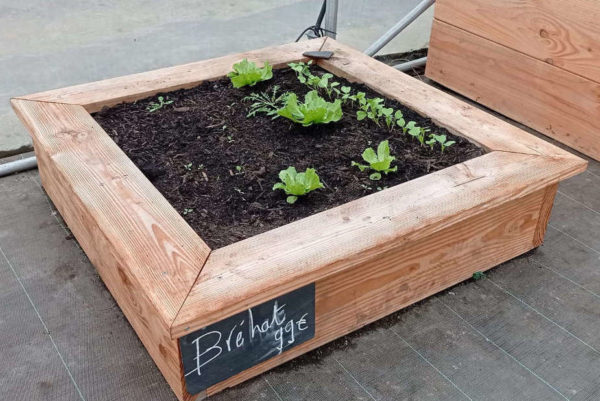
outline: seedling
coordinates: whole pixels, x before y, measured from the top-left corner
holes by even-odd
[[[340,98],[340,99],[344,105],[348,100],[353,101],[351,98],[352,97],[351,92],[351,87],[345,86],[341,86],[339,90],[335,89],[334,89]]]
[[[157,100],[159,101],[150,103],[146,110],[149,112],[153,112],[163,108],[165,106],[173,103],[173,100],[169,100],[165,101],[165,98],[162,96],[158,96]]]
[[[186,164],[185,163],[184,167],[186,170],[191,171],[192,169],[192,165],[193,165],[191,162]]]
[[[237,172],[238,173],[242,173],[243,169],[243,166],[239,165],[238,164],[235,168]]]
[[[255,63],[245,59],[240,62],[233,65],[233,70],[227,74],[233,84],[234,88],[238,88],[246,86],[253,86],[259,82],[271,79],[273,75],[272,71],[272,67],[266,60],[262,68],[258,68]]]
[[[304,126],[309,126],[313,124],[324,124],[340,120],[342,117],[341,100],[337,99],[333,102],[328,102],[318,95],[318,91],[314,90],[306,93],[304,103],[299,104],[296,94],[290,92],[286,98],[285,106],[276,112],[280,115]]]
[[[263,113],[272,118],[275,119],[279,117],[278,110],[283,107],[287,93],[278,94],[279,86],[275,84],[270,93],[266,92],[254,93],[243,98],[243,101],[252,101],[247,117],[255,117],[257,113]]]
[[[286,199],[287,203],[294,204],[297,200],[299,196],[303,196],[314,190],[325,187],[324,186],[315,170],[316,169],[308,168],[303,172],[298,173],[294,167],[290,166],[285,170],[281,170],[279,174],[280,181],[273,186],[273,190],[281,189],[288,195]]]
[[[308,79],[308,78],[312,76],[312,74],[310,71],[310,65],[312,64],[312,60],[307,63],[302,62],[294,63],[289,63],[288,65],[296,74],[298,79],[300,83],[306,84]]]
[[[415,126],[410,126],[412,127],[408,129],[408,134],[417,139],[422,146],[426,145],[425,144],[425,138],[428,131],[429,133],[429,129],[425,129],[421,127]]]
[[[441,147],[441,152],[443,153],[445,149],[455,144],[457,142],[453,141],[447,141],[447,139],[446,135],[441,135],[431,134],[430,137],[430,141],[433,141],[439,143]],[[428,143],[429,145],[429,140]]]
[[[392,168],[391,164],[395,159],[395,157],[390,155],[389,141],[385,140],[379,144],[376,153],[374,149],[369,147],[362,153],[362,157],[365,162],[369,163],[367,166],[353,161],[351,165],[359,168],[361,172],[370,169],[375,171],[369,177],[372,181],[377,181],[382,178],[381,173],[388,174],[388,173],[397,171],[397,166]]]
[[[383,107],[381,103],[383,103],[383,98],[368,98],[363,102],[359,102],[359,109],[356,114],[357,119],[360,121],[366,118],[369,118],[379,126],[379,119],[382,114],[381,110]]]
[[[192,213],[195,210],[191,208],[185,208],[182,213],[183,215],[187,215]]]
[[[430,134],[429,138],[431,138],[424,143],[428,145],[429,145],[431,150],[433,150],[436,142],[436,141]]]

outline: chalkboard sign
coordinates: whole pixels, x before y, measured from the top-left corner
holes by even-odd
[[[187,391],[191,394],[195,394],[217,383],[300,344],[314,337],[315,329],[315,285],[313,283],[254,307],[180,338],[180,346],[182,357]]]

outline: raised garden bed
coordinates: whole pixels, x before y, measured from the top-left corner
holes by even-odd
[[[538,246],[542,242],[558,182],[584,170],[587,162],[570,154],[331,39],[316,39],[12,99],[13,107],[32,134],[43,185],[177,396],[182,400],[209,395],[236,384],[373,321]],[[333,58],[314,62],[321,69],[394,100],[408,118],[460,139],[443,156],[400,135],[351,119],[351,111],[336,123],[301,129],[280,118],[272,122],[266,117],[247,118],[225,113],[222,106],[232,98],[266,89],[274,82],[291,90],[302,91],[289,71],[275,71],[273,81],[234,92],[222,78],[243,58],[284,68],[291,62],[307,61],[304,51],[333,50]],[[326,186],[288,205],[282,191],[271,191],[278,171],[292,165],[316,168]],[[388,138],[399,169],[375,182],[347,162],[360,160],[360,150]],[[232,324],[248,325],[249,308],[258,316],[273,315],[257,331],[258,350],[248,348],[253,341]],[[200,336],[217,331],[224,333],[217,359],[214,345],[205,353],[190,354]],[[146,109],[160,92],[175,102],[151,114]],[[232,154],[222,158],[204,157],[206,149]],[[263,347],[272,341],[282,345],[280,350]],[[201,377],[195,356],[204,357]],[[218,176],[222,187],[210,187]],[[296,150],[306,145],[314,147],[311,151]],[[221,123],[224,112],[231,124]]]

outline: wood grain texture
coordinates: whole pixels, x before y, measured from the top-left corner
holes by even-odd
[[[554,202],[555,197],[558,189],[558,183],[548,187],[546,189],[539,214],[539,218],[534,237],[533,243],[535,247],[539,246],[543,243]]]
[[[288,62],[306,60],[301,53],[312,50],[319,50],[323,42],[323,37],[312,40],[272,47],[181,65],[79,85],[18,97],[21,99],[83,105],[88,112],[98,111],[105,106],[110,106],[124,102],[130,102],[151,96],[160,92],[167,92],[196,86],[204,81],[219,79],[231,71],[233,64],[245,58],[260,63],[268,60],[275,68],[285,66]]]
[[[532,241],[539,217],[540,205],[544,199],[547,189],[542,189],[520,199],[513,200],[414,241],[407,242],[399,241],[379,254],[377,258],[362,261],[351,269],[321,279],[316,282],[316,331],[314,339],[245,371],[208,389],[207,394],[212,394],[239,383],[295,357],[357,329],[369,323],[471,277],[474,272],[486,270],[533,248]]]
[[[358,51],[328,38],[322,49],[334,51],[335,55],[331,59],[318,61],[319,65],[337,75],[342,76],[350,80],[363,83],[379,93],[397,100],[406,106],[432,119],[434,123],[447,129],[454,134],[467,138],[487,149],[492,150],[552,156],[569,157],[568,153],[544,141],[533,136],[514,126],[491,115],[485,111],[470,105],[446,93],[365,55]]]
[[[430,44],[430,52],[426,72],[428,77],[484,105],[562,142],[589,156],[600,159],[600,84],[565,71],[437,20],[434,22]]]
[[[543,62],[582,76],[594,81],[600,83],[600,4],[597,0],[514,0],[508,1],[486,0],[437,0],[435,10],[435,18],[492,41],[533,57]]]
[[[357,200],[217,250],[212,252],[200,276],[192,289],[172,327],[172,338],[181,336],[265,301],[344,270],[349,270],[401,244],[419,240],[469,217],[513,199],[524,196],[584,170],[587,163],[576,158],[552,159],[540,156],[503,152],[493,152],[486,155]]]
[[[43,186],[65,220],[159,368],[180,399],[184,398],[177,341],[170,339],[170,326],[209,254],[208,247],[114,143],[108,137],[81,106],[13,100],[13,106],[32,134]]]

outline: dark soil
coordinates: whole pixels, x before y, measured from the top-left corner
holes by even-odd
[[[431,121],[390,100],[386,100],[386,106],[401,109],[407,121],[412,120],[458,142],[441,155],[439,147],[432,151],[398,130],[391,132],[370,121],[356,121],[355,110],[345,106],[343,119],[335,123],[302,127],[282,117],[274,120],[262,115],[252,118],[246,118],[249,104],[241,100],[244,96],[279,85],[283,90],[296,92],[301,100],[309,89],[298,82],[294,73],[288,69],[274,71],[274,78],[251,87],[234,89],[228,79],[206,82],[195,88],[165,94],[173,103],[151,113],[146,110],[155,97],[130,104],[122,104],[95,114],[95,119],[213,250],[364,196],[386,187],[390,187],[481,155],[482,149],[433,125]],[[294,165],[299,171],[311,166],[316,169],[326,187],[299,199],[295,205],[288,205],[283,191],[271,191],[278,178],[279,171]],[[376,148],[379,142],[389,139],[398,170],[377,182],[369,181],[368,174],[350,166],[352,161],[362,162],[361,153],[369,146]],[[379,96],[362,85],[352,84],[340,79],[342,83],[365,92],[371,97]]]

